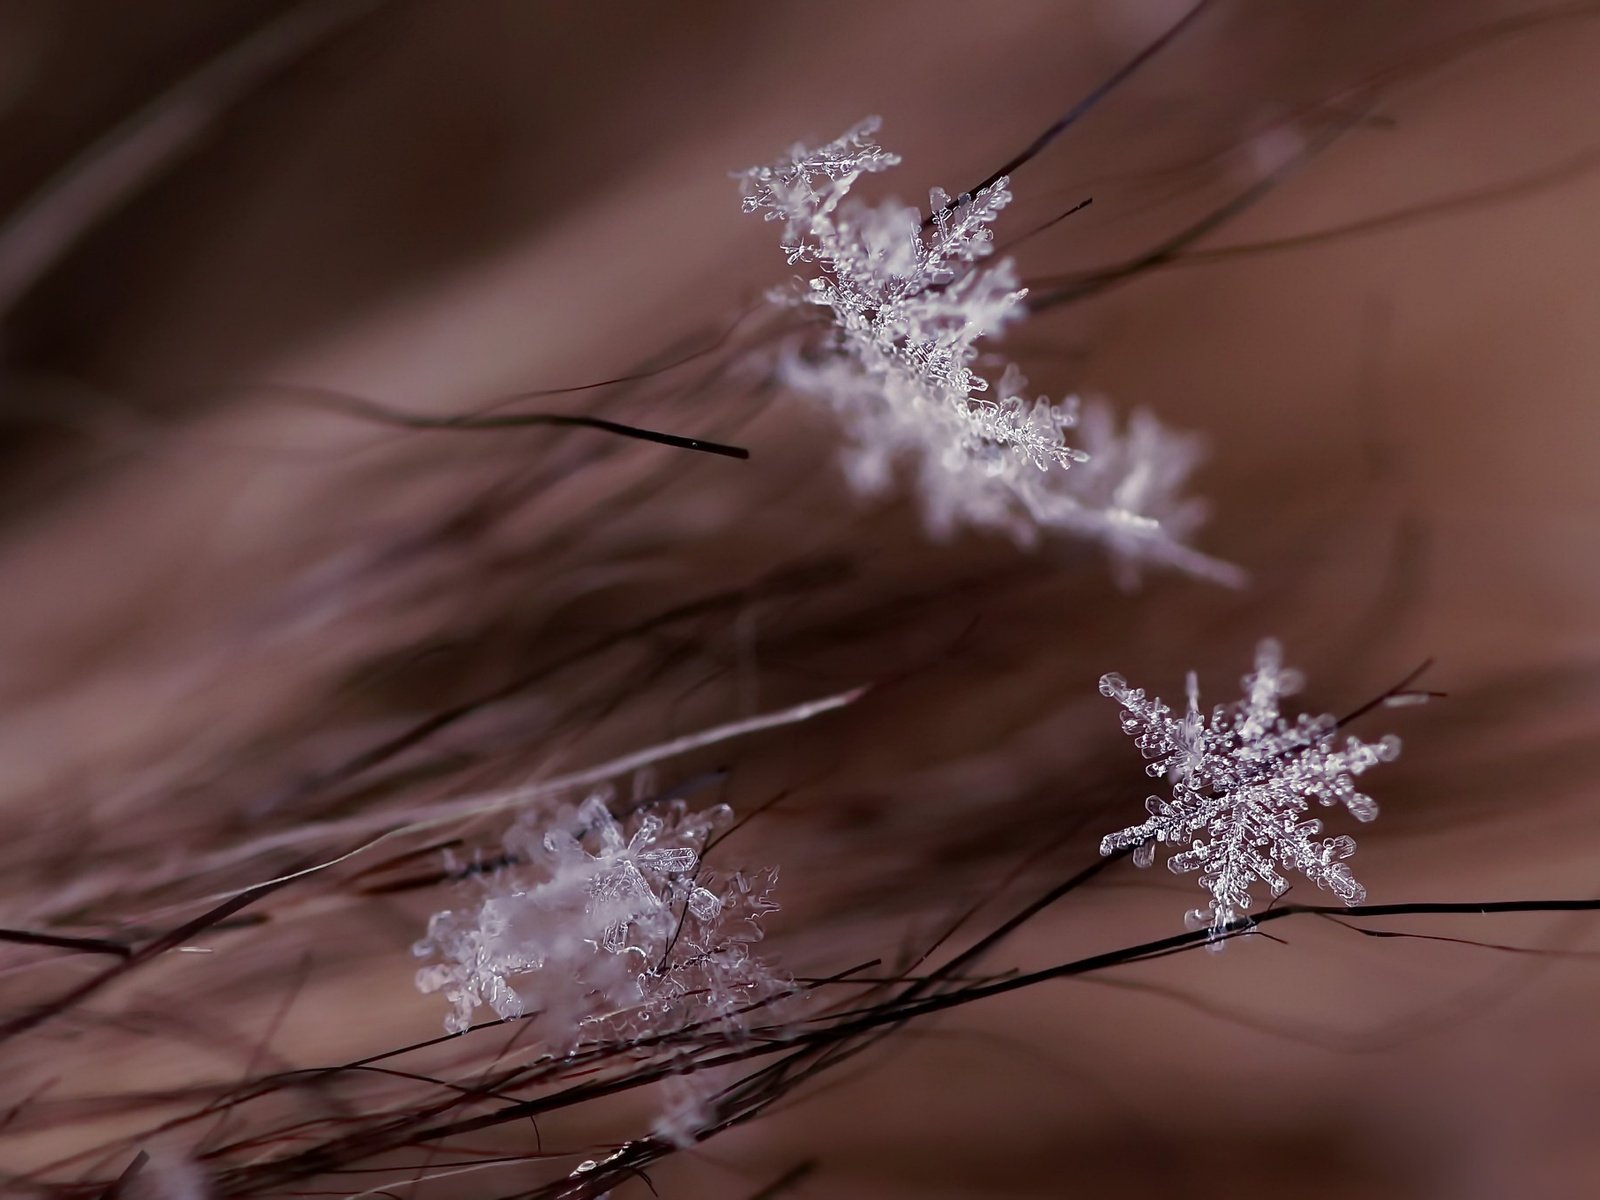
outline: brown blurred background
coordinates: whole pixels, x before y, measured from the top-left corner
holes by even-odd
[[[1147,780],[1094,681],[1111,668],[1172,698],[1193,666],[1209,700],[1228,700],[1258,636],[1278,635],[1311,678],[1310,709],[1349,710],[1429,656],[1448,702],[1374,717],[1408,747],[1371,782],[1383,810],[1353,863],[1375,902],[1598,894],[1600,291],[1600,7],[1433,0],[1220,0],[1169,49],[1018,174],[1000,231],[1027,282],[1122,262],[1204,215],[1337,126],[1345,131],[1186,261],[1157,268],[1021,326],[1006,347],[1048,394],[1101,394],[1209,438],[1207,550],[1252,572],[1242,593],[1163,575],[1120,593],[1093,547],[1053,544],[1030,556],[977,536],[928,545],[911,504],[858,505],[834,470],[827,418],[761,386],[762,316],[733,322],[787,275],[771,227],[741,215],[728,173],[877,113],[905,163],[881,183],[910,202],[978,181],[1186,9],[1168,1],[620,5],[42,0],[0,6],[0,415],[0,663],[0,925],[107,931],[287,866],[270,856],[232,873],[193,870],[203,854],[300,823],[496,787],[863,681],[885,685],[850,710],[662,768],[667,782],[726,766],[725,799],[747,808],[789,790],[741,850],[784,871],[771,951],[797,972],[831,970],[912,944],[1001,883],[1030,850],[1064,840],[994,911],[1091,859],[1099,835],[1133,819]],[[1600,1043],[1594,1031],[1600,920],[1580,914],[1410,923],[1407,929],[1552,951],[1536,955],[1283,922],[1286,944],[1258,941],[1029,991],[914,1027],[848,1079],[656,1172],[662,1196],[747,1197],[799,1161],[817,1161],[795,1196],[1577,1197],[1600,1193]],[[238,1076],[255,1060],[310,1066],[433,1034],[442,1006],[412,992],[410,949],[438,895],[306,903],[97,998],[88,1013],[7,1050],[0,1162],[20,1171],[150,1122],[140,1095]],[[695,355],[639,383],[531,401],[748,445],[748,465],[551,430],[444,436],[383,430],[311,405],[302,387],[337,389],[421,412],[466,412],[513,393],[606,379]],[[996,965],[1036,966],[1176,930],[1194,880],[1122,869],[1025,930]],[[90,968],[12,947],[0,953],[0,1003],[21,1008]],[[344,776],[339,764],[435,712],[497,696],[376,769]],[[509,1195],[515,1172],[419,1187],[419,1195]],[[1093,206],[1033,237],[1021,236],[1086,196]],[[623,1136],[649,1120],[644,1099],[614,1118]]]

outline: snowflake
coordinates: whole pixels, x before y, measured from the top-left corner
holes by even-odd
[[[1322,821],[1305,815],[1312,798],[1324,806],[1343,805],[1358,821],[1371,822],[1379,811],[1371,799],[1357,790],[1353,778],[1399,754],[1400,740],[1390,735],[1373,744],[1351,737],[1338,749],[1335,717],[1300,715],[1292,724],[1279,714],[1279,700],[1298,691],[1304,682],[1299,672],[1283,667],[1279,644],[1269,640],[1258,645],[1254,673],[1244,678],[1245,700],[1215,708],[1208,719],[1200,713],[1197,677],[1187,675],[1188,709],[1180,719],[1160,698],[1150,698],[1114,673],[1100,681],[1100,691],[1123,706],[1121,724],[1148,760],[1147,774],[1169,779],[1172,800],[1152,796],[1146,801],[1147,820],[1104,837],[1100,845],[1103,856],[1134,846],[1134,864],[1144,867],[1153,863],[1156,843],[1182,848],[1167,861],[1174,873],[1201,872],[1200,883],[1213,897],[1207,908],[1191,910],[1186,919],[1191,928],[1211,927],[1214,936],[1251,906],[1250,888],[1259,880],[1276,898],[1289,887],[1278,868],[1293,869],[1351,906],[1363,902],[1366,893],[1344,864],[1356,847],[1348,835],[1321,839]]]
[[[732,1020],[779,989],[779,979],[748,951],[762,936],[761,919],[778,906],[769,898],[777,874],[719,876],[703,871],[700,858],[708,838],[732,816],[726,805],[692,814],[681,801],[629,819],[630,837],[602,795],[593,795],[546,827],[525,816],[503,836],[503,867],[471,872],[484,894],[471,908],[436,912],[414,954],[436,960],[418,971],[416,983],[423,993],[442,991],[453,1008],[444,1025],[452,1033],[469,1028],[476,1008],[486,1005],[504,1020],[524,1016],[527,1004],[512,980],[527,979],[536,997],[547,1042],[565,1049],[602,1025],[621,1032],[645,1032],[669,1018],[685,1021]]]
[[[901,466],[915,472],[926,526],[934,536],[946,537],[962,525],[1002,532],[1024,547],[1036,544],[1041,529],[1075,532],[1107,543],[1125,581],[1140,562],[1162,562],[1233,584],[1239,573],[1180,544],[1204,511],[1174,496],[1199,458],[1195,440],[1169,437],[1151,417],[1141,415],[1125,440],[1101,422],[1085,431],[1106,456],[1094,471],[1067,471],[1091,456],[1065,439],[1078,420],[1076,397],[1058,403],[1026,396],[1027,381],[1014,364],[1003,364],[996,388],[979,371],[983,341],[1025,316],[1024,297],[1011,259],[980,265],[992,252],[993,225],[1012,198],[1007,178],[954,200],[938,187],[929,192],[929,217],[893,201],[869,207],[849,195],[861,176],[888,170],[900,161],[872,140],[879,123],[872,118],[817,151],[797,146],[780,162],[740,173],[744,210],[786,223],[781,244],[787,262],[818,268],[796,290],[773,293],[776,303],[824,307],[831,318],[825,346],[789,345],[780,361],[779,377],[789,388],[830,405],[847,434],[844,471],[858,494],[887,492]]]

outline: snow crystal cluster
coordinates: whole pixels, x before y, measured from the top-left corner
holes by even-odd
[[[1103,856],[1134,846],[1135,865],[1150,866],[1158,843],[1179,849],[1167,862],[1174,873],[1201,872],[1200,883],[1212,896],[1208,908],[1191,910],[1186,919],[1192,929],[1211,928],[1215,936],[1251,906],[1250,888],[1259,880],[1277,897],[1289,886],[1278,868],[1295,870],[1348,905],[1360,904],[1367,894],[1345,865],[1356,845],[1348,835],[1321,839],[1322,822],[1305,816],[1313,798],[1322,806],[1343,805],[1358,821],[1371,822],[1379,811],[1373,801],[1356,789],[1354,778],[1381,762],[1396,759],[1401,743],[1391,735],[1371,744],[1350,736],[1339,747],[1335,717],[1301,715],[1291,723],[1279,714],[1280,700],[1297,692],[1304,682],[1299,672],[1283,667],[1280,645],[1268,639],[1258,645],[1254,672],[1243,679],[1245,699],[1201,715],[1196,674],[1188,674],[1188,710],[1179,718],[1160,698],[1151,698],[1115,673],[1103,676],[1099,690],[1122,705],[1121,725],[1149,761],[1147,774],[1168,779],[1172,799],[1148,798],[1146,820],[1102,839]]]
[[[954,200],[938,187],[930,191],[930,217],[895,202],[870,206],[848,195],[862,175],[884,171],[900,161],[872,140],[879,123],[871,118],[818,150],[797,145],[777,164],[740,173],[743,209],[785,223],[781,246],[789,263],[816,269],[796,290],[773,293],[777,303],[820,305],[832,317],[826,346],[790,347],[781,364],[784,383],[831,406],[847,434],[844,468],[855,491],[866,496],[886,492],[900,469],[914,472],[926,526],[937,537],[963,526],[999,531],[1025,547],[1035,545],[1041,531],[1072,531],[1108,545],[1124,582],[1134,581],[1140,564],[1158,562],[1234,584],[1239,573],[1182,544],[1203,518],[1203,508],[1181,498],[1181,489],[1200,456],[1197,440],[1168,434],[1150,414],[1138,414],[1126,434],[1118,434],[1108,409],[1091,410],[1084,447],[1067,445],[1066,431],[1079,423],[1077,400],[1026,399],[1026,380],[1015,364],[1001,363],[997,387],[974,369],[988,360],[979,343],[1025,315],[1024,296],[1010,258],[979,264],[992,252],[993,224],[1012,198],[1007,178]]]
[[[674,1023],[737,1022],[751,1006],[781,990],[781,980],[749,952],[762,935],[762,918],[778,906],[770,899],[777,872],[716,874],[705,870],[701,860],[708,841],[732,816],[726,805],[692,813],[681,800],[617,819],[604,795],[596,794],[544,823],[525,815],[504,835],[502,866],[473,873],[481,893],[469,907],[436,913],[413,953],[432,961],[417,972],[416,984],[423,993],[441,992],[453,1008],[444,1025],[449,1033],[467,1030],[481,1005],[506,1020],[537,1011],[546,1043],[560,1051],[599,1035],[637,1036]]]

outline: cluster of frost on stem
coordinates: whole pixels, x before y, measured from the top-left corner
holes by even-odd
[[[1233,584],[1239,573],[1182,543],[1203,518],[1203,508],[1181,499],[1181,489],[1200,456],[1196,439],[1169,435],[1149,414],[1138,414],[1125,435],[1102,409],[1084,423],[1085,446],[1068,446],[1065,433],[1080,420],[1075,397],[1058,404],[1026,397],[1027,382],[1015,364],[1002,364],[997,387],[973,369],[985,358],[979,344],[1026,314],[1012,260],[980,264],[992,251],[992,225],[1012,199],[1007,179],[953,200],[938,187],[929,193],[930,217],[893,201],[872,207],[848,195],[862,175],[884,171],[900,161],[872,140],[879,123],[873,118],[816,151],[798,145],[778,163],[740,173],[744,210],[784,224],[782,247],[788,263],[815,268],[796,290],[773,294],[778,303],[820,305],[831,317],[827,344],[789,347],[780,366],[784,383],[831,406],[847,434],[844,468],[855,490],[869,496],[887,491],[900,469],[914,471],[926,525],[934,536],[946,536],[962,525],[1001,532],[1030,547],[1044,530],[1070,531],[1107,544],[1123,581],[1132,582],[1141,563],[1159,562]]]
[[[503,866],[473,873],[479,893],[468,907],[437,912],[413,953],[432,962],[418,971],[417,986],[425,993],[440,991],[453,1008],[444,1024],[448,1032],[465,1031],[482,1005],[506,1020],[537,1012],[546,1044],[559,1051],[605,1035],[635,1035],[671,1024],[740,1020],[746,1009],[781,990],[780,979],[749,951],[763,935],[761,921],[778,906],[770,899],[777,872],[717,874],[704,869],[700,858],[710,837],[732,817],[726,805],[692,813],[680,800],[617,820],[603,795],[594,795],[543,823],[525,815],[503,836]]]
[[[1147,800],[1147,820],[1104,837],[1100,846],[1103,856],[1134,846],[1133,861],[1142,868],[1153,863],[1157,842],[1177,849],[1167,863],[1175,873],[1201,871],[1200,883],[1212,896],[1208,907],[1188,913],[1189,927],[1221,930],[1251,906],[1250,888],[1259,880],[1277,897],[1289,886],[1277,868],[1294,869],[1350,906],[1363,902],[1366,893],[1344,864],[1356,847],[1350,836],[1321,839],[1322,821],[1305,816],[1312,799],[1324,806],[1342,805],[1360,822],[1376,818],[1377,804],[1357,790],[1353,778],[1399,754],[1400,740],[1390,735],[1373,744],[1350,736],[1339,747],[1335,717],[1302,715],[1291,723],[1280,715],[1279,701],[1302,687],[1301,673],[1283,667],[1279,644],[1268,639],[1258,646],[1254,672],[1242,679],[1245,699],[1201,715],[1196,674],[1188,674],[1188,709],[1180,718],[1162,701],[1130,686],[1119,674],[1104,675],[1099,690],[1122,705],[1121,725],[1149,761],[1146,773],[1169,780],[1171,800],[1153,796]]]

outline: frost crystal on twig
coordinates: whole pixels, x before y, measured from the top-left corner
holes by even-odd
[[[1321,839],[1322,821],[1304,816],[1312,799],[1324,806],[1342,805],[1360,822],[1374,820],[1378,807],[1355,787],[1354,778],[1380,762],[1397,758],[1401,743],[1391,735],[1369,744],[1351,736],[1338,748],[1335,717],[1301,715],[1292,723],[1280,716],[1279,701],[1302,687],[1301,673],[1283,667],[1280,645],[1267,639],[1258,646],[1254,672],[1243,679],[1244,699],[1201,716],[1196,674],[1188,674],[1188,710],[1179,718],[1160,698],[1151,698],[1115,673],[1103,676],[1099,690],[1122,705],[1121,724],[1148,760],[1147,774],[1169,780],[1172,798],[1149,797],[1146,821],[1106,836],[1100,844],[1103,856],[1134,846],[1134,863],[1148,867],[1155,857],[1155,843],[1182,848],[1167,861],[1174,873],[1201,871],[1200,883],[1212,896],[1209,907],[1188,913],[1190,928],[1210,927],[1215,935],[1251,907],[1250,888],[1259,880],[1277,897],[1289,886],[1278,868],[1294,869],[1350,906],[1363,902],[1366,893],[1344,864],[1356,847],[1348,835]]]
[[[442,991],[453,1008],[444,1025],[452,1033],[469,1028],[476,1008],[486,1005],[503,1019],[537,1011],[546,1043],[563,1050],[599,1033],[640,1033],[670,1022],[737,1021],[747,1007],[773,995],[782,986],[778,977],[750,954],[749,945],[763,937],[761,918],[778,907],[770,898],[777,873],[717,875],[704,870],[700,859],[709,837],[732,817],[726,805],[694,813],[679,800],[619,823],[603,795],[593,795],[544,825],[525,815],[503,836],[504,866],[474,873],[483,897],[466,909],[436,912],[414,953],[434,961],[417,972],[416,985],[425,993]]]
[[[1175,498],[1200,456],[1196,439],[1168,436],[1151,415],[1138,416],[1126,437],[1118,437],[1107,419],[1085,428],[1089,449],[1068,445],[1065,432],[1078,424],[1077,400],[1028,399],[1026,380],[1014,364],[1002,364],[997,387],[974,369],[985,359],[979,344],[1026,314],[1012,260],[979,265],[992,252],[992,227],[1012,197],[1005,177],[976,193],[953,199],[938,187],[929,192],[929,216],[894,202],[869,207],[848,195],[862,175],[885,171],[900,161],[872,140],[879,123],[871,118],[817,151],[796,145],[780,162],[740,173],[744,210],[784,224],[782,246],[787,262],[817,268],[796,290],[773,293],[777,303],[820,305],[831,317],[829,342],[821,348],[791,346],[781,360],[780,377],[789,387],[829,404],[848,435],[843,467],[854,489],[865,496],[886,492],[900,467],[915,472],[925,523],[933,536],[947,536],[962,525],[1002,532],[1024,547],[1034,545],[1042,529],[1077,533],[1108,545],[1124,582],[1135,580],[1139,563],[1160,562],[1231,584],[1240,573],[1181,544],[1204,512]],[[1101,454],[1097,468],[1066,470]]]

